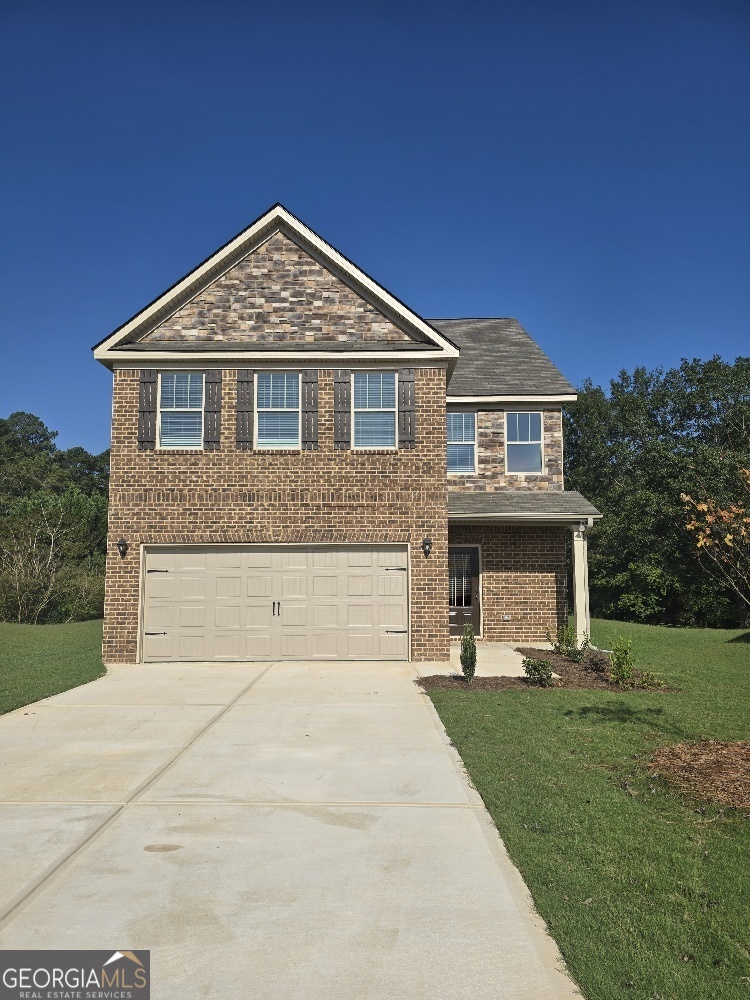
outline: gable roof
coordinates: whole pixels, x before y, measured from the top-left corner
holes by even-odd
[[[249,360],[258,355],[267,359],[271,350],[283,349],[286,358],[294,357],[297,352],[309,359],[312,355],[340,357],[352,344],[329,343],[269,344],[220,340],[186,343],[180,339],[154,341],[147,335],[279,232],[344,283],[406,335],[402,341],[373,341],[364,345],[358,343],[352,346],[360,358],[384,358],[390,350],[397,349],[401,358],[407,358],[413,348],[415,356],[421,359],[442,359],[454,364],[459,352],[450,340],[312,231],[280,204],[276,204],[236,236],[93,348],[95,357],[109,366],[121,359],[132,359],[135,351],[140,360],[181,357],[185,353],[192,359],[207,357],[214,360],[222,353]]]
[[[433,319],[428,321],[459,347],[460,356],[449,382],[448,399],[458,401],[462,398],[519,397],[571,396],[570,402],[575,396],[576,390],[518,322],[512,318],[468,318],[464,319]]]

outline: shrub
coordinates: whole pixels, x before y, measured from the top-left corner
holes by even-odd
[[[524,658],[522,662],[523,668],[525,673],[530,682],[543,687],[547,687],[552,686],[553,680],[552,664],[548,661],[543,659]]]
[[[589,650],[584,664],[586,669],[591,672],[599,674],[605,674],[610,666],[610,661],[607,655],[597,650]]]
[[[638,687],[646,689],[660,689],[666,687],[666,682],[658,677],[654,674],[649,672],[640,672],[637,676],[636,683]]]
[[[477,658],[477,654],[476,641],[473,628],[470,624],[464,626],[461,642],[460,659],[463,674],[467,682],[471,682],[475,673]]]
[[[582,663],[590,644],[589,638],[586,634],[580,647],[577,642],[575,628],[571,625],[565,624],[558,627],[556,641],[553,641],[549,628],[546,631],[547,641],[551,643],[556,654],[561,655],[575,663]]]
[[[611,671],[612,680],[621,687],[633,687],[635,661],[631,652],[632,641],[620,636],[610,655]]]

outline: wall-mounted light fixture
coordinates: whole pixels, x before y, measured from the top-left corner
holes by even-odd
[[[125,557],[129,548],[129,544],[124,538],[120,538],[116,545],[118,552],[121,558]]]
[[[432,550],[433,544],[431,539],[427,538],[422,540],[422,545],[421,547],[425,557],[429,557]]]

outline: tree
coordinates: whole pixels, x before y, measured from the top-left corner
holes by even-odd
[[[686,529],[694,533],[695,548],[706,570],[722,583],[727,583],[746,606],[750,609],[750,469],[738,469],[737,502],[725,506],[710,498],[698,501],[683,493],[682,498],[687,516]]]
[[[680,367],[666,372],[638,368],[631,374],[624,371],[610,383],[609,392],[585,381],[577,403],[567,409],[565,417],[566,486],[583,492],[606,516],[590,533],[590,578],[592,610],[603,616],[648,622],[714,626],[742,624],[744,614],[730,586],[707,573],[685,526],[682,493],[696,495],[701,482],[712,482],[717,503],[728,505],[735,501],[737,464],[750,466],[750,358],[738,358],[733,365],[714,357],[708,361],[683,361]]]

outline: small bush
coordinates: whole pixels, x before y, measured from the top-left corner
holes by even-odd
[[[556,642],[552,637],[549,629],[546,630],[547,641],[551,643],[556,654],[561,655],[573,662],[579,664],[583,661],[590,644],[589,637],[585,636],[580,646],[578,645],[574,625],[564,624],[558,628]]]
[[[542,659],[524,658],[522,662],[523,668],[526,675],[530,682],[546,688],[553,685],[553,675],[552,666],[549,661]]]
[[[637,674],[636,680],[636,684],[639,688],[648,689],[661,689],[666,686],[666,682],[659,678],[655,674],[648,672],[641,672]]]
[[[621,687],[633,687],[635,661],[631,651],[632,641],[620,636],[610,655],[611,666],[610,670],[612,680]]]
[[[472,680],[476,671],[477,654],[476,641],[473,628],[470,624],[464,626],[461,642],[460,659],[463,674],[469,684]]]

